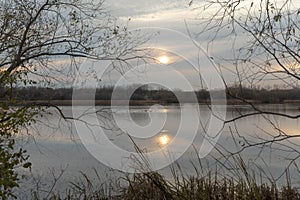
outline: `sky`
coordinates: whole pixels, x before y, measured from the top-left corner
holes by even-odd
[[[160,82],[158,79],[163,79],[165,85],[167,81],[169,85],[176,89],[189,90],[191,89],[183,86],[182,80],[178,80],[178,74],[184,77],[194,89],[200,89],[203,85],[199,78],[199,71],[198,60],[205,56],[205,52],[199,53],[199,49],[192,42],[189,38],[190,37],[188,30],[187,24],[195,19],[199,14],[199,10],[195,9],[201,5],[201,2],[199,1],[189,6],[190,1],[184,0],[167,0],[163,1],[159,0],[155,0],[151,1],[147,0],[110,0],[105,2],[105,6],[112,16],[117,17],[121,23],[128,24],[129,29],[141,29],[147,33],[155,32],[159,32],[162,34],[158,38],[154,37],[150,42],[150,46],[155,49],[156,47],[160,52],[162,54],[157,56],[167,56],[171,62],[167,63],[158,63],[158,65],[154,65],[148,66],[146,70],[143,71],[143,75],[139,74],[135,81],[132,75],[130,77],[133,83],[137,83],[142,79],[144,80]],[[113,76],[107,77],[110,81],[115,79]],[[106,77],[101,80],[105,83]],[[149,27],[155,27],[148,30]],[[214,67],[210,65],[207,67]]]
[[[111,15],[117,18],[119,23],[127,25],[129,29],[141,29],[144,33],[159,32],[159,36],[153,38],[145,45],[158,50],[158,58],[162,56],[166,56],[170,59],[168,63],[157,63],[157,65],[149,65],[146,70],[143,66],[136,66],[135,70],[143,72],[137,75],[134,73],[125,74],[128,80],[127,84],[149,81],[155,81],[159,84],[159,79],[176,89],[189,90],[191,88],[183,86],[182,81],[178,79],[178,74],[186,79],[194,89],[199,89],[203,87],[203,83],[199,78],[199,69],[204,80],[204,87],[216,89],[224,87],[220,83],[221,78],[218,66],[223,65],[222,75],[226,80],[227,83],[232,84],[238,81],[234,65],[230,62],[219,61],[223,58],[233,58],[234,54],[231,41],[225,35],[229,33],[225,31],[220,32],[221,34],[215,39],[213,43],[209,43],[213,33],[205,33],[199,36],[194,34],[200,32],[203,27],[202,21],[207,17],[211,17],[215,12],[217,7],[205,7],[206,3],[208,1],[201,0],[195,1],[189,6],[190,0],[111,0],[107,0],[104,5]],[[247,44],[247,39],[240,29],[236,29],[235,42],[236,48],[243,45]],[[101,78],[104,84],[115,82],[122,77],[116,75]],[[245,0],[242,4],[249,7],[252,2],[251,0]],[[300,6],[300,3],[295,1],[295,7]],[[241,18],[246,13],[240,12]],[[211,44],[210,48],[208,48],[208,44]],[[203,11],[204,6],[205,10],[205,15]],[[283,0],[278,0],[279,3]]]

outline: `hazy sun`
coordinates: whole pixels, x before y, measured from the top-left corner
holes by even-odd
[[[163,135],[159,137],[159,142],[161,145],[165,145],[169,143],[170,138],[166,135]]]
[[[163,64],[165,64],[169,63],[169,58],[166,56],[162,56],[158,58],[159,62]]]

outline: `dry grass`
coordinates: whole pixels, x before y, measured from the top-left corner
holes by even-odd
[[[96,200],[162,200],[166,199],[183,200],[251,200],[255,199],[260,200],[295,200],[300,199],[300,194],[298,190],[289,186],[286,186],[278,189],[275,184],[268,185],[266,184],[259,185],[253,184],[249,185],[246,181],[236,181],[232,178],[218,178],[216,174],[213,177],[210,172],[206,177],[193,177],[187,178],[181,177],[177,177],[176,182],[167,181],[163,176],[153,171],[152,173],[136,174],[130,177],[123,178],[128,185],[113,190],[113,189],[108,190],[103,187],[97,187],[87,180],[86,184],[76,184],[63,195],[53,194],[45,199],[58,200],[69,200],[73,199]],[[33,199],[40,199],[35,195],[33,195]]]

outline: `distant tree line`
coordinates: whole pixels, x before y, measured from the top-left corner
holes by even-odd
[[[297,89],[273,89],[269,90],[265,89],[255,89],[244,87],[227,87],[227,100],[237,100],[241,99],[245,100],[254,101],[262,103],[282,103],[286,101],[296,101],[300,100],[300,91]],[[10,96],[20,101],[33,101],[38,100],[42,101],[53,100],[72,100],[73,88],[55,88],[33,87],[19,87],[17,88],[13,88]],[[131,97],[131,100],[144,100],[163,101],[167,103],[178,103],[177,97],[179,97],[185,102],[191,102],[191,96],[193,92],[182,91],[178,90],[174,92],[163,88],[159,89],[150,89],[146,87],[139,87],[133,94]],[[114,88],[110,86],[104,86],[106,87],[97,88],[95,95],[95,100],[110,100]],[[210,102],[210,92],[206,90],[202,89],[195,92],[199,102]],[[91,89],[87,88],[81,90],[81,100],[88,100],[93,92],[95,91]],[[120,90],[122,94],[128,92],[128,87],[125,87]],[[3,88],[0,88],[0,93],[7,91]],[[0,100],[5,101],[5,97],[1,97]],[[122,100],[122,95],[120,95],[120,100]],[[216,90],[211,92],[220,92]]]
[[[262,88],[262,89],[242,87],[229,87],[227,90],[227,99],[237,99],[258,101],[262,103],[283,103],[286,101],[296,101],[300,100],[300,90],[295,88],[296,89],[280,89],[276,88],[269,90]]]

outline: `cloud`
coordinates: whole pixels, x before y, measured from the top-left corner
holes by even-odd
[[[176,0],[164,0],[166,1],[160,0],[151,0],[153,1],[145,0],[129,0],[131,1],[125,0],[110,0],[107,4],[109,11],[110,9],[113,15],[120,17],[129,17],[127,16],[135,17],[143,15],[146,15],[159,12],[170,10],[177,8],[186,8],[188,3],[186,2],[188,1]]]
[[[130,17],[131,21],[130,26],[134,28],[148,26],[157,26],[168,28],[174,28],[177,30],[185,30],[185,25],[184,20],[189,18],[193,18],[197,15],[198,11],[193,8],[188,6],[189,1],[187,0],[184,1],[180,0],[164,0],[166,1],[159,0],[155,0],[151,1],[147,0],[130,0],[132,1],[124,0],[113,0],[106,3],[108,8],[114,16],[118,17],[120,20],[127,21]]]

